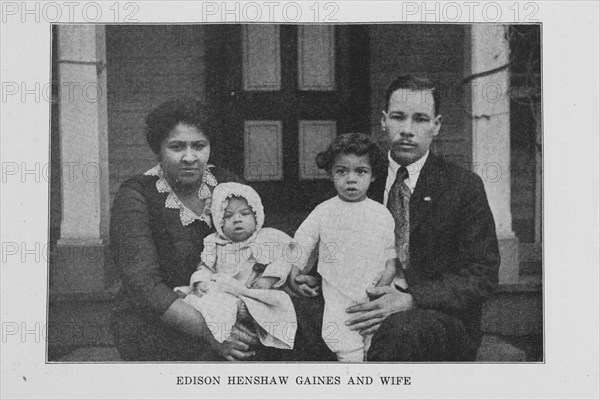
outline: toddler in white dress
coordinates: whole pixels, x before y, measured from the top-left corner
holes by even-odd
[[[296,259],[290,255],[293,265],[292,278],[301,273],[306,273],[310,254],[319,245],[318,271],[322,277],[322,289],[325,302],[322,330],[322,338],[340,361],[359,362],[364,360],[372,335],[361,336],[357,331],[350,331],[344,323],[349,317],[345,311],[348,307],[369,301],[366,290],[370,286],[389,286],[393,280],[406,288],[402,268],[397,268],[394,232],[394,220],[387,207],[365,196],[370,184],[384,173],[386,167],[385,158],[375,143],[365,134],[351,133],[336,137],[327,150],[317,156],[318,168],[328,170],[338,195],[318,205],[297,230],[291,248],[296,251]]]

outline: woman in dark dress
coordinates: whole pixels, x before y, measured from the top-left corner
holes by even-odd
[[[258,343],[256,335],[242,326],[236,326],[228,340],[218,343],[213,337],[200,313],[182,301],[173,289],[177,286],[186,286],[200,259],[204,237],[214,231],[209,213],[212,189],[220,182],[237,181],[234,175],[209,163],[211,148],[211,132],[207,123],[206,112],[198,102],[191,100],[178,100],[162,104],[146,117],[148,143],[160,162],[147,172],[124,182],[116,195],[112,209],[110,232],[111,251],[123,283],[114,312],[112,328],[116,344],[123,360],[149,361],[172,360],[246,360],[254,355],[253,346]]]

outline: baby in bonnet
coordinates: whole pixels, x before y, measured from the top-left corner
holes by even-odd
[[[174,289],[187,295],[184,300],[202,313],[207,325],[217,341],[222,342],[227,339],[236,321],[247,325],[257,332],[262,345],[292,350],[297,326],[294,308],[289,295],[279,289],[284,285],[291,269],[291,264],[284,256],[284,249],[292,240],[287,234],[272,228],[263,228],[264,210],[258,193],[247,185],[231,182],[220,184],[214,189],[211,206],[212,219],[217,232],[205,237],[201,263],[191,278],[189,287],[181,287]]]

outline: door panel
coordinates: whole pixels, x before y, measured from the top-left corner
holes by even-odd
[[[282,148],[283,140],[282,135],[283,127],[281,121],[250,121],[246,120],[244,123],[244,179],[249,182],[274,181],[279,181],[283,180],[283,153]]]
[[[298,49],[298,88],[303,91],[307,90],[330,91],[335,90],[336,85],[335,78],[335,25],[299,25],[297,39]]]
[[[242,25],[242,55],[243,89],[246,91],[277,91],[281,89],[280,35],[279,25],[265,24],[257,25]]]

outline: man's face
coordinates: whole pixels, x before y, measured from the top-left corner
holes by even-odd
[[[382,128],[387,135],[389,141],[392,158],[402,166],[406,166],[422,158],[428,150],[433,139],[439,132],[441,124],[441,115],[434,116],[434,100],[430,90],[417,91],[409,89],[399,89],[392,93],[387,111],[383,111],[381,122]]]

